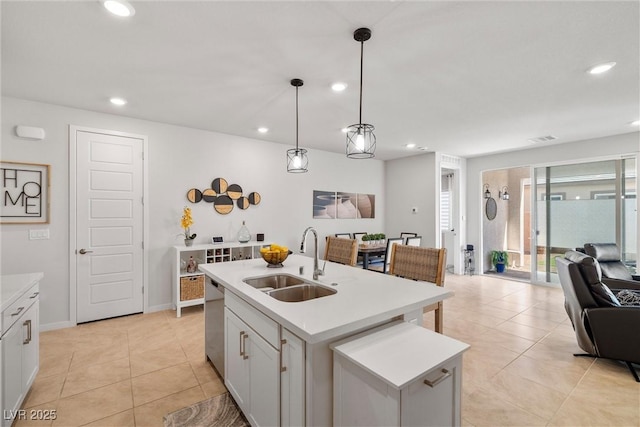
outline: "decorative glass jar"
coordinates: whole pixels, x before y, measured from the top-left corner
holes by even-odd
[[[242,225],[239,230],[237,236],[238,241],[241,243],[245,243],[250,241],[251,239],[251,235],[248,229],[245,224],[245,221],[243,221]]]

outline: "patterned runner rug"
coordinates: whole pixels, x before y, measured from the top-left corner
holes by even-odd
[[[229,392],[197,403],[164,416],[164,427],[241,427],[250,426],[229,394]]]

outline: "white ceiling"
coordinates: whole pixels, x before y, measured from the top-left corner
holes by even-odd
[[[132,1],[137,14],[128,20],[109,15],[98,1],[2,1],[2,91],[4,95],[295,145],[295,90],[289,83],[293,77],[306,81],[299,93],[300,146],[344,153],[345,137],[339,129],[358,121],[359,43],[353,40],[353,30],[366,25],[374,34],[364,45],[363,122],[375,125],[378,144],[376,158],[389,159],[420,153],[403,147],[410,141],[428,149],[466,157],[532,147],[526,139],[553,134],[559,143],[637,131],[629,123],[640,118],[640,10],[638,1],[515,1],[343,2],[315,1],[199,1]],[[592,76],[585,72],[591,65],[616,60],[617,66],[606,75]],[[344,93],[331,92],[330,83],[342,80],[350,85]],[[107,99],[119,95],[130,101],[125,107],[113,107]],[[267,126],[271,131],[263,136],[256,132],[258,126]]]

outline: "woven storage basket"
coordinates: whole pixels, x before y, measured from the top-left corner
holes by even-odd
[[[203,298],[204,296],[204,283],[205,279],[204,275],[194,276],[184,277],[180,278],[180,300],[182,301]]]

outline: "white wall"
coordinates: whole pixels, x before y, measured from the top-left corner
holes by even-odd
[[[436,221],[439,192],[439,171],[436,165],[436,153],[427,153],[426,154],[393,160],[385,162],[386,187],[385,224],[385,231],[388,237],[397,237],[402,232],[415,232],[422,236],[422,246],[433,246],[437,245],[436,230],[440,230]],[[412,213],[412,207],[418,207],[418,213]]]
[[[191,230],[198,234],[197,243],[208,242],[212,235],[221,235],[227,240],[234,240],[243,219],[253,235],[264,232],[265,239],[288,245],[293,251],[298,249],[302,232],[306,226],[315,226],[321,236],[341,232],[365,231],[372,232],[384,230],[384,162],[377,160],[358,161],[347,159],[345,155],[313,150],[309,152],[309,174],[287,174],[286,169],[286,151],[290,146],[223,134],[34,102],[2,97],[1,158],[5,161],[51,164],[51,223],[46,225],[0,225],[1,274],[44,271],[44,279],[41,284],[41,324],[50,327],[65,326],[70,319],[69,294],[69,256],[73,249],[69,241],[68,125],[74,125],[139,134],[148,136],[149,187],[150,241],[145,243],[149,259],[149,285],[148,294],[150,310],[167,307],[171,304],[171,246],[181,244],[179,221],[183,206],[188,205],[185,194],[190,187],[206,189],[214,178],[221,177],[242,186],[245,193],[256,191],[262,195],[261,204],[242,211],[236,208],[226,216],[216,213],[210,203],[192,204],[194,222]],[[376,219],[340,220],[312,220],[312,190],[330,190],[376,194]],[[47,133],[45,141],[26,141],[15,136],[14,127],[19,124],[42,127]],[[28,229],[50,228],[50,240],[28,240]]]
[[[467,243],[475,245],[476,254],[482,254],[482,229],[480,225],[484,214],[484,200],[482,194],[482,172],[486,170],[494,170],[507,168],[533,165],[535,166],[566,162],[576,163],[602,157],[610,157],[626,154],[637,154],[640,150],[640,132],[633,132],[627,134],[548,146],[487,156],[478,157],[467,159],[467,210],[468,214]],[[475,271],[482,271],[479,264]],[[485,270],[491,266],[483,266]],[[479,262],[477,255],[475,260]]]

